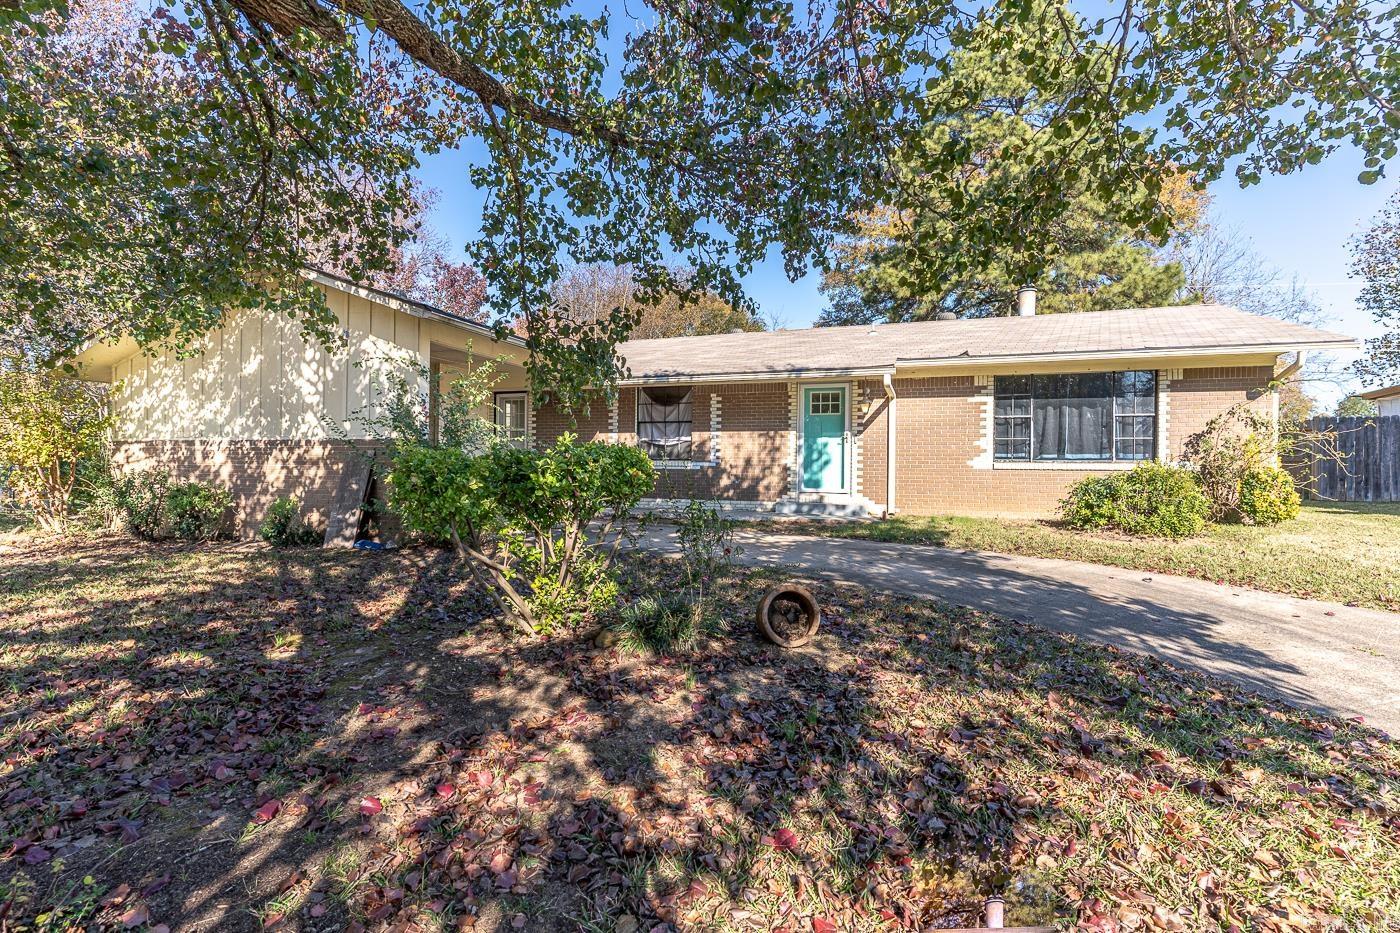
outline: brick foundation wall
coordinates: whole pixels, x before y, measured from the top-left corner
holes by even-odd
[[[118,442],[113,451],[113,464],[120,471],[160,468],[168,470],[175,482],[195,481],[218,484],[231,489],[235,503],[233,518],[234,532],[241,537],[255,536],[269,506],[280,496],[294,496],[300,501],[303,511],[316,526],[324,529],[332,499],[347,467],[356,467],[373,444],[340,441],[254,440],[163,440]]]

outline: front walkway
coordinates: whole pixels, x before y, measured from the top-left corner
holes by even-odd
[[[1193,579],[1071,561],[745,530],[737,534],[743,564],[790,567],[808,574],[965,605],[1147,654],[1233,680],[1247,687],[1340,716],[1360,716],[1376,727],[1400,736],[1400,614],[1307,600]],[[641,545],[654,550],[674,550],[673,528],[655,525]]]

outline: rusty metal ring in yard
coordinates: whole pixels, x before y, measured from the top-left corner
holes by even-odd
[[[788,583],[771,588],[763,597],[758,606],[757,615],[757,625],[764,637],[775,645],[786,648],[796,648],[808,644],[820,625],[821,613],[817,601],[811,592],[802,586]],[[775,613],[775,603],[786,602],[794,605],[798,613],[806,619],[805,625],[801,625],[799,619],[794,618],[792,613],[779,610]]]

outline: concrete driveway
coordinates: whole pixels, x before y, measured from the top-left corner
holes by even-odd
[[[1301,705],[1345,717],[1357,717],[1392,734],[1400,734],[1400,614],[1301,599],[1199,580],[1070,561],[746,530],[738,533],[742,564],[791,567],[806,574],[866,585],[880,590],[929,597],[1052,628],[1205,671]],[[674,551],[673,529],[657,525],[640,544],[650,550]]]

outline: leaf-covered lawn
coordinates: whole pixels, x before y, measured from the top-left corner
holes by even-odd
[[[758,526],[786,532],[1077,560],[1162,573],[1178,574],[1266,590],[1372,608],[1400,611],[1400,504],[1330,503],[1305,502],[1297,519],[1267,528],[1222,523],[1190,539],[1137,538],[1111,532],[1081,532],[1051,521],[956,516],[906,517],[864,522],[788,520]]]
[[[986,894],[1005,892],[1011,920],[1103,929],[1387,929],[1400,910],[1400,748],[1366,728],[1301,712],[1154,662],[972,612],[815,583],[827,620],[811,648],[783,653],[755,640],[751,609],[772,576],[746,571],[720,590],[727,627],[685,658],[629,659],[573,637],[524,645],[502,629],[438,551],[277,553],[241,544],[197,549],[114,540],[56,544],[0,538],[0,677],[0,926],[343,929],[894,930],[972,923]],[[629,593],[674,586],[672,565],[662,559],[630,564]]]

